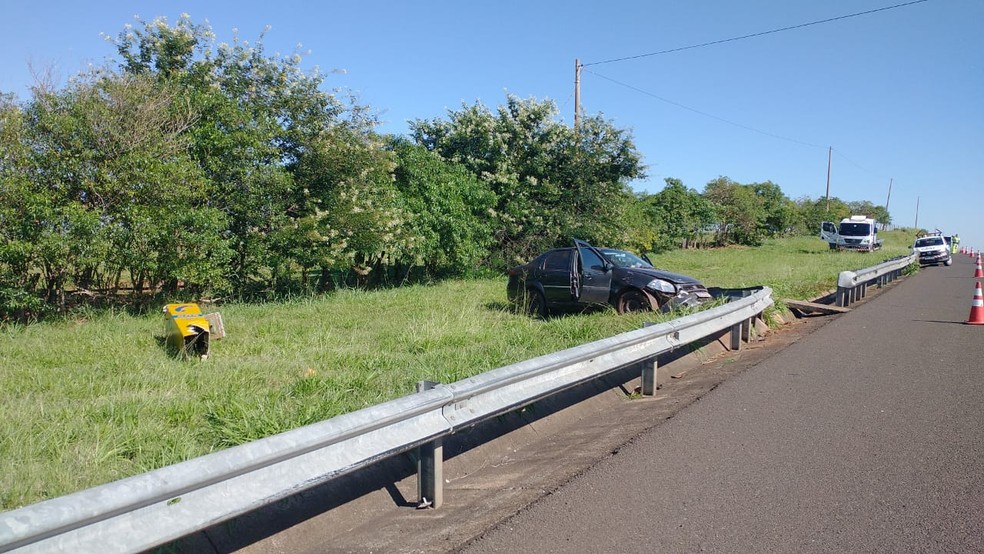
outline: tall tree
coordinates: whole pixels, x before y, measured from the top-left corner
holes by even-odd
[[[798,199],[795,203],[797,207],[798,217],[797,227],[800,234],[809,235],[819,235],[821,223],[827,221],[836,223],[852,214],[851,209],[848,204],[836,197],[832,197],[828,200],[824,198],[813,199],[806,197]]]
[[[769,237],[782,236],[792,231],[795,218],[795,205],[782,191],[779,185],[767,181],[763,183],[756,183],[749,185],[760,202],[764,213],[761,222],[762,231]]]
[[[712,202],[692,189],[687,189],[679,179],[667,178],[664,189],[649,199],[655,209],[655,227],[658,231],[658,246],[661,250],[676,247],[686,248],[697,244],[702,230],[715,223],[716,213]]]
[[[49,212],[39,219],[43,259],[40,264],[49,302],[55,302],[70,282],[77,287],[118,288],[124,271],[136,290],[160,282],[195,281],[195,285],[210,287],[220,282],[216,268],[222,264],[223,241],[217,236],[224,227],[217,213],[202,214],[210,227],[181,228],[178,219],[198,211],[206,211],[203,174],[187,154],[188,142],[182,137],[195,119],[171,89],[146,76],[98,72],[81,76],[62,92],[38,90],[28,106],[33,162],[30,176],[38,190],[44,190]],[[186,254],[205,242],[212,245],[210,256],[191,258]],[[178,262],[190,273],[177,269]]]
[[[873,218],[880,223],[887,225],[891,223],[891,217],[888,211],[882,206],[877,206],[869,201],[866,200],[862,201],[851,201],[847,203],[853,215],[866,215]]]
[[[29,176],[32,166],[29,137],[29,122],[23,110],[17,104],[13,95],[0,95],[0,320],[12,319],[25,322],[44,313],[47,304],[36,292],[41,276],[37,270],[40,264],[42,227],[39,223],[50,213],[50,201],[44,190],[35,187]]]
[[[343,127],[338,127],[310,144],[306,153],[295,166],[296,183],[303,186],[304,199],[297,202],[294,215],[303,218],[307,236],[297,244],[308,251],[301,260],[313,262],[321,271],[321,289],[329,287],[332,270],[351,269],[358,275],[360,284],[366,282],[370,273],[404,257],[408,239],[404,231],[407,216],[400,206],[398,193],[391,176],[394,166],[393,155],[370,136],[364,136]]]
[[[242,290],[257,282],[262,289],[288,278],[297,265],[302,267],[312,262],[308,251],[300,247],[298,230],[321,224],[310,218],[326,208],[324,191],[308,194],[310,182],[297,182],[295,175],[307,155],[323,160],[325,143],[332,137],[346,132],[349,139],[365,140],[364,146],[380,149],[379,142],[368,139],[375,121],[368,109],[353,98],[322,90],[323,76],[316,71],[307,74],[301,69],[301,55],[269,56],[264,52],[263,35],[251,44],[236,37],[232,43],[216,43],[215,35],[207,24],[196,24],[184,15],[172,26],[160,18],[123,31],[115,42],[122,60],[121,70],[128,74],[149,74],[182,90],[185,102],[199,117],[188,133],[191,141],[190,151],[207,178],[209,205],[226,214],[234,255],[226,276]],[[352,209],[338,204],[335,209]]]
[[[707,183],[703,194],[714,204],[718,218],[718,244],[723,245],[734,243],[754,246],[760,244],[764,234],[762,222],[765,218],[765,213],[761,199],[757,197],[753,188],[737,183],[726,177],[721,177]]]
[[[429,276],[464,274],[477,270],[488,257],[492,239],[491,212],[495,199],[487,184],[458,164],[446,162],[434,153],[401,138],[393,142],[393,148],[397,158],[396,183],[405,210],[409,214],[408,233],[412,238],[408,253],[412,258],[406,262],[423,267]]]
[[[500,258],[495,265],[500,266],[527,259],[536,252],[576,236],[603,243],[624,236],[624,224],[619,218],[632,200],[627,182],[644,175],[640,157],[627,131],[618,129],[600,117],[587,118],[577,131],[556,121],[557,111],[554,102],[508,96],[507,103],[494,113],[480,103],[449,112],[447,120],[415,121],[410,125],[415,141],[449,161],[462,165],[489,185],[496,198],[494,233]]]

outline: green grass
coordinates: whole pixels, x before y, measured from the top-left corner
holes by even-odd
[[[815,237],[799,237],[766,241],[760,248],[734,247],[719,249],[676,251],[650,257],[655,266],[698,277],[708,286],[738,288],[767,285],[773,288],[775,299],[809,299],[814,298],[836,287],[837,274],[841,271],[869,267],[892,257],[909,254],[915,233],[903,230],[879,234],[884,242],[883,249],[872,253],[849,251],[831,251],[825,242]]]
[[[514,362],[639,328],[643,322],[666,318],[655,314],[619,316],[610,310],[538,321],[512,312],[505,303],[504,277],[370,292],[347,290],[322,298],[263,305],[228,305],[220,307],[228,337],[213,343],[208,361],[184,361],[168,357],[163,342],[164,315],[107,314],[66,322],[0,328],[0,385],[4,392],[0,423],[0,509],[6,510],[139,473],[411,393],[419,379],[451,382]],[[820,239],[806,238],[769,242],[762,247],[673,252],[655,257],[655,265],[698,277],[709,286],[736,287],[770,285],[778,298],[809,298],[834,286],[838,271],[866,267],[907,251],[912,239],[903,234],[886,236],[886,248],[873,254],[830,252]]]

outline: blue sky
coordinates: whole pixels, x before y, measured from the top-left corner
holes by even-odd
[[[931,0],[781,32],[656,55],[646,55],[886,8],[912,0],[857,0],[830,2],[775,0],[523,1],[473,2],[458,1],[262,2],[241,1],[47,2],[42,12],[36,3],[6,0],[0,27],[0,90],[27,98],[36,74],[49,73],[58,86],[88,65],[115,61],[113,48],[99,34],[117,35],[137,14],[146,21],[162,15],[173,23],[185,12],[196,22],[209,21],[220,40],[231,41],[235,28],[241,38],[252,42],[270,25],[263,42],[268,53],[305,53],[305,66],[328,73],[326,87],[346,87],[381,114],[383,132],[406,134],[409,120],[444,117],[448,110],[480,102],[492,108],[504,103],[507,94],[555,101],[565,122],[572,123],[575,58],[582,62],[581,98],[583,109],[631,130],[651,177],[632,184],[637,191],[658,192],[668,176],[700,191],[708,181],[723,175],[742,184],[771,181],[792,198],[825,196],[829,148],[833,148],[830,193],[844,200],[866,200],[888,206],[896,225],[938,228],[949,234],[960,233],[962,244],[984,248],[984,23],[984,0]]]

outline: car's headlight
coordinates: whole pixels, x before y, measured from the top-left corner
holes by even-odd
[[[670,294],[675,294],[677,291],[676,286],[670,282],[659,279],[654,279],[649,283],[647,284],[647,288],[655,291],[659,291]]]

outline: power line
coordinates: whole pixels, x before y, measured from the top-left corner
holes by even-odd
[[[655,94],[637,87],[616,80],[593,71],[588,70],[588,72],[596,76],[621,86],[635,91],[663,102],[718,121],[746,130],[774,138],[806,146],[818,148],[826,148],[818,145],[783,136],[771,133],[745,125],[741,124],[704,112],[665,98],[659,96]]]
[[[672,53],[731,42],[773,34],[832,22],[899,8],[926,2],[930,0],[914,0],[909,2],[847,15],[806,23],[725,39],[644,54],[582,64],[582,67],[618,62]]]
[[[846,156],[841,150],[831,147],[825,147],[815,144],[775,134],[729,120],[679,103],[665,98],[635,86],[627,84],[590,70],[586,70],[590,73],[618,85],[629,89],[671,105],[724,123],[739,128],[773,138],[814,148],[829,148],[830,152],[835,152],[842,158],[857,168],[870,174],[880,176],[879,174],[864,167]]]
[[[833,152],[837,153],[839,156],[857,168],[865,172],[879,177],[884,177],[881,174],[870,170],[847,157],[843,152],[833,147]]]

